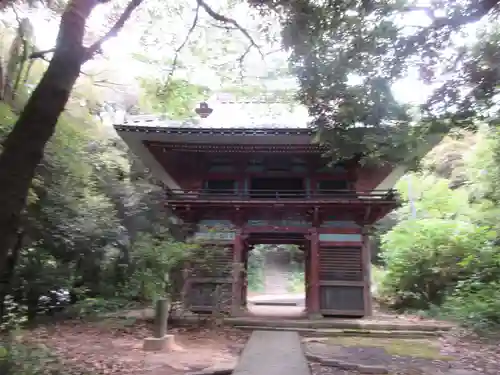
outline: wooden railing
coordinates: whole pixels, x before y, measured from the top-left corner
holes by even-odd
[[[179,190],[173,189],[167,191],[167,200],[172,201],[195,200],[291,200],[334,200],[343,199],[393,201],[399,200],[399,195],[393,190],[375,190],[363,192],[352,190],[324,190],[309,192],[302,190],[283,190],[279,191],[273,190],[259,190],[239,191],[231,189],[212,189],[190,190]]]

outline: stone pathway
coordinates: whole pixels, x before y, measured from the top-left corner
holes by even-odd
[[[280,267],[275,265],[271,263],[272,264],[267,264],[264,268],[264,293],[267,294],[274,295],[272,294],[278,295],[287,294],[288,292],[289,279],[291,272],[285,267]]]
[[[295,332],[254,331],[244,349],[240,357],[237,365],[232,374],[234,375],[311,375],[309,365],[304,353],[299,335]]]

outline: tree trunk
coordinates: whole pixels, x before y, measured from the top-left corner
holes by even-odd
[[[6,264],[4,267],[4,271],[1,275],[0,284],[0,323],[1,323],[6,312],[6,308],[5,304],[7,295],[11,292],[11,288],[12,280],[14,276],[15,269],[17,265],[22,247],[25,233],[22,230],[18,233],[15,245],[7,258]]]
[[[47,70],[26,104],[12,131],[5,140],[0,158],[0,274],[2,274],[9,251],[14,246],[21,216],[36,168],[42,159],[46,144],[54,133],[57,122],[66,105],[74,84],[80,73],[80,68],[86,58],[86,50],[82,43],[85,31],[85,22],[97,2],[96,0],[72,0],[66,8],[61,18],[60,28],[54,53]]]

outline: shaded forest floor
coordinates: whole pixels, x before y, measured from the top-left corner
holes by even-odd
[[[194,329],[173,329],[169,331],[175,335],[175,344],[172,350],[159,353],[142,351],[143,338],[151,336],[152,326],[148,323],[115,319],[107,319],[99,322],[86,322],[80,321],[60,323],[23,332],[20,338],[24,343],[45,347],[55,354],[65,364],[66,368],[74,368],[76,373],[102,374],[168,375],[181,374],[211,368],[223,368],[234,367],[236,360],[248,337],[248,333],[236,330],[222,329],[213,330],[200,328]]]
[[[218,327],[213,329],[201,328],[182,329],[176,327],[170,331],[175,335],[176,344],[171,351],[159,353],[146,352],[142,351],[142,340],[150,335],[152,328],[149,323],[136,320],[107,319],[93,322],[73,321],[44,326],[22,332],[20,338],[23,342],[45,347],[55,354],[64,363],[66,368],[75,368],[74,373],[85,373],[99,375],[135,374],[140,375],[179,375],[201,370],[230,368],[234,366],[250,333],[235,329]],[[476,337],[464,337],[457,332],[452,332],[446,336],[438,339],[415,340],[403,339],[354,338],[344,337],[314,340],[307,338],[306,347],[308,351],[317,352],[335,358],[339,356],[348,356],[349,360],[361,363],[382,364],[391,370],[390,374],[423,375],[435,375],[440,374],[463,375],[453,369],[463,369],[469,375],[475,371],[480,374],[500,374],[500,346],[496,343],[487,343]],[[313,375],[325,374],[338,375],[354,375],[360,373],[326,366],[311,362]]]

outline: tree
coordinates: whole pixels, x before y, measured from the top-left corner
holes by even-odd
[[[426,105],[421,108],[424,122],[433,131],[447,130],[450,125],[468,126],[473,115],[481,119],[480,112],[491,105],[498,81],[498,57],[494,30],[485,30],[485,37],[474,48],[463,48],[452,39],[464,26],[490,15],[496,16],[498,2],[491,0],[472,0],[466,3],[436,1],[425,7],[400,2],[384,1],[376,2],[314,1],[248,0],[249,5],[279,13],[283,28],[283,45],[292,52],[290,61],[293,73],[300,79],[300,101],[308,107],[322,138],[340,158],[347,153],[383,154],[400,151],[422,133],[422,129],[413,127],[414,118],[408,107],[400,104],[393,96],[390,85],[413,67],[418,68],[424,81],[433,82],[438,73],[457,72],[439,87]],[[81,66],[98,53],[104,41],[117,34],[142,0],[131,0],[123,12],[104,37],[88,47],[83,45],[86,19],[97,5],[109,0],[71,0],[62,13],[58,38],[47,70],[26,104],[13,129],[5,141],[0,159],[0,207],[0,265],[3,265],[9,250],[14,244],[22,210],[36,167],[42,158],[44,148],[54,131],[57,121],[67,102],[72,88],[80,73]],[[203,0],[196,0],[196,15],[201,10],[218,23],[241,32],[249,43],[242,57],[252,48],[259,49],[253,37],[235,20],[216,12]],[[401,27],[399,17],[417,13],[427,15],[429,26],[414,28],[408,32],[408,27]],[[368,138],[362,134],[344,131],[360,124],[376,128]],[[35,52],[32,57],[43,56],[45,52]],[[190,30],[197,26],[197,15]],[[352,144],[363,146],[356,150]],[[456,51],[449,57],[449,49]]]
[[[457,134],[450,134],[442,140],[443,141],[427,154],[422,163],[425,168],[440,177],[450,180],[450,187],[455,188],[460,187],[468,181],[466,163],[468,154],[470,154],[471,147],[477,142],[477,134],[470,132],[460,132]]]
[[[143,0],[131,0],[112,26],[104,36],[88,47],[84,46],[85,24],[92,11],[99,4],[106,3],[110,0],[71,0],[62,12],[60,26],[55,47],[49,51],[35,52],[30,57],[42,57],[51,52],[52,57],[42,78],[32,93],[13,128],[3,143],[3,150],[0,156],[0,205],[3,209],[0,213],[0,275],[10,250],[15,242],[21,218],[21,212],[26,203],[26,199],[37,165],[42,161],[45,146],[53,134],[59,117],[68,101],[72,89],[80,73],[82,65],[99,53],[104,42],[117,34]],[[229,24],[244,35],[250,43],[250,48],[258,46],[245,28],[234,20],[215,11],[203,0],[196,0],[196,15],[201,9],[214,20],[223,24]],[[190,31],[196,27],[198,21],[196,16]]]
[[[140,300],[145,302],[167,291],[175,299],[180,288],[176,285],[175,268],[188,255],[192,246],[181,243],[182,231],[173,224],[170,212],[163,206],[163,188],[155,184],[143,167],[128,151],[124,143],[113,134],[109,136],[101,131],[104,124],[98,124],[79,103],[68,102],[68,111],[61,116],[56,132],[46,147],[43,160],[37,168],[27,205],[22,215],[22,224],[16,244],[10,251],[6,268],[0,284],[0,318],[3,314],[6,301],[13,301],[16,306],[27,307],[29,320],[35,318],[42,309],[55,308],[72,311],[57,300],[59,291],[69,291],[72,303],[88,312],[97,309],[117,308]],[[2,105],[0,113],[0,124],[10,124],[14,114]],[[9,130],[9,125],[0,126],[0,138],[5,137]],[[167,286],[165,273],[173,273]]]
[[[394,308],[405,310],[421,309],[431,313],[454,318],[465,324],[482,329],[498,328],[500,320],[498,312],[498,283],[500,271],[498,210],[500,174],[498,166],[500,140],[497,128],[483,124],[475,134],[464,134],[468,138],[459,139],[447,138],[431,153],[429,163],[424,163],[420,172],[408,176],[396,186],[404,198],[408,195],[408,179],[411,179],[413,202],[417,216],[409,215],[410,209],[408,201],[391,215],[397,222],[382,237],[382,264],[385,268],[379,290],[379,298]],[[460,171],[461,186],[452,185],[455,167]],[[458,149],[463,149],[459,158],[453,157]],[[444,155],[447,151],[453,154],[451,158]],[[441,177],[447,175],[448,179]]]
[[[43,77],[33,92],[10,133],[3,143],[3,150],[0,156],[0,184],[1,188],[0,203],[2,210],[0,214],[0,272],[15,241],[21,218],[21,212],[26,203],[26,199],[37,165],[42,161],[45,146],[53,134],[58,120],[65,107],[83,64],[99,52],[104,41],[117,34],[136,8],[141,4],[142,0],[132,0],[105,36],[89,47],[84,47],[85,24],[92,11],[99,4],[107,1],[85,0],[72,0],[67,5],[61,17],[59,32],[51,60]]]
[[[177,79],[166,80],[160,79],[153,80],[151,79],[142,79],[141,83],[144,93],[142,100],[141,107],[147,110],[168,115],[173,119],[185,119],[193,116],[193,108],[200,102],[205,100],[210,90],[208,88],[192,84],[185,80]]]
[[[289,2],[277,0],[250,0],[250,3],[265,11],[270,9],[279,14],[282,20],[284,46],[291,51],[291,69],[300,81],[299,100],[308,107],[323,140],[335,155],[352,154],[352,150],[373,154],[382,153],[388,154],[401,153],[401,147],[394,147],[422,137],[422,130],[437,132],[447,131],[452,126],[470,127],[476,118],[486,117],[481,112],[490,105],[499,79],[497,38],[492,33],[492,27],[485,29],[475,47],[469,48],[457,38],[466,26],[490,16],[496,21],[498,14],[498,0],[432,1],[423,6],[411,1],[320,1],[304,0]],[[418,71],[421,80],[435,87],[429,100],[415,113],[409,106],[401,104],[390,90],[393,83],[411,70]],[[360,137],[352,139],[352,132],[345,131],[359,125],[375,127],[359,146]],[[419,118],[425,129],[418,130],[412,126]],[[419,18],[419,25],[410,25],[411,18]]]

